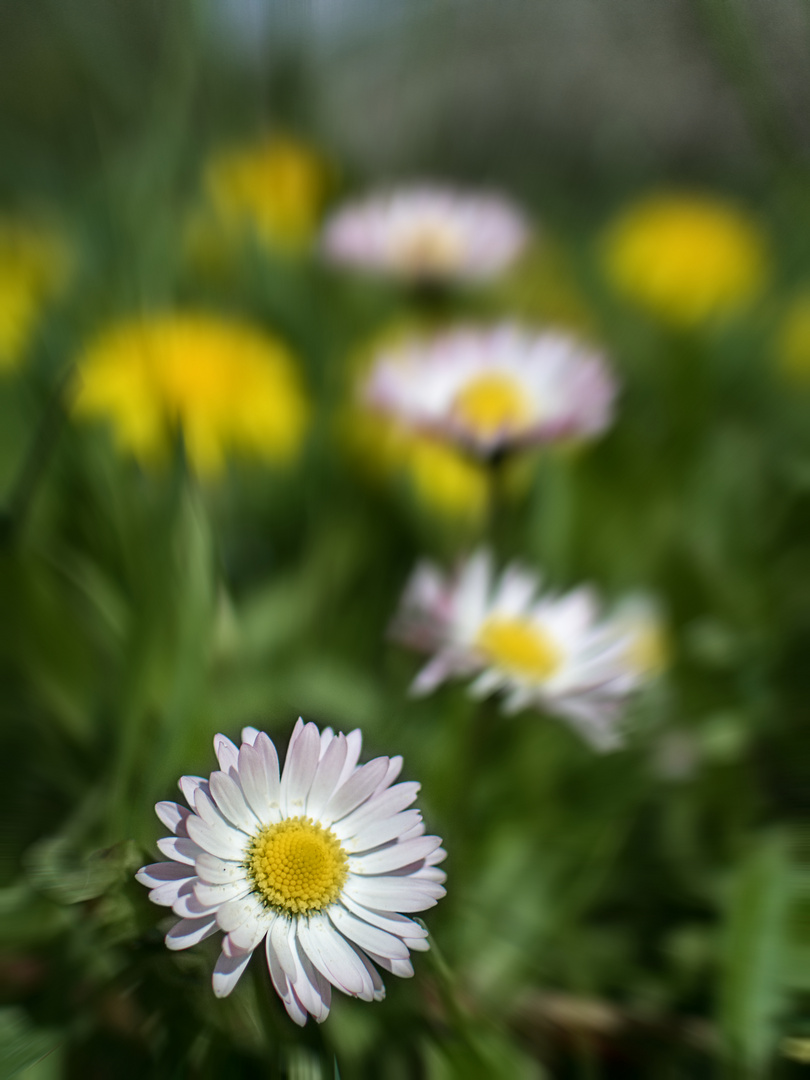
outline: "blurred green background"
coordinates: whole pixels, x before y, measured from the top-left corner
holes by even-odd
[[[810,642],[810,187],[808,135],[810,16],[802,3],[726,0],[642,2],[278,0],[73,0],[0,0],[0,706],[5,753],[0,838],[0,1074],[10,1077],[365,1077],[632,1078],[800,1076],[810,1057],[810,875],[808,869]],[[132,873],[155,858],[155,800],[173,798],[178,775],[212,770],[211,736],[255,723],[284,745],[296,716],[364,732],[366,755],[404,753],[406,779],[420,779],[427,829],[445,837],[449,895],[426,916],[433,944],[409,982],[389,978],[382,1005],[339,999],[323,1027],[293,1028],[256,960],[231,999],[215,1001],[209,987],[215,944],[172,955],[162,945],[163,910],[151,906]],[[603,342],[622,383],[616,423],[604,439],[577,452],[527,456],[493,535],[468,488],[420,483],[417,470],[372,468],[381,452],[348,405],[361,355],[378,336],[425,316],[408,291],[325,267],[313,247],[319,216],[345,195],[421,175],[504,189],[537,221],[537,242],[518,267],[487,288],[448,295],[442,315],[569,325]],[[599,757],[559,722],[535,713],[503,718],[494,700],[477,706],[456,683],[419,702],[406,695],[419,660],[388,640],[387,628],[412,565],[424,555],[447,563],[480,542],[542,569],[558,589],[592,581],[610,601],[639,590],[656,599],[665,625],[667,669],[632,705],[625,749]],[[287,345],[311,404],[307,431],[293,459],[265,464],[233,458],[217,475],[196,474],[177,445],[158,466],[119,451],[108,424],[88,424],[74,409],[84,348],[113,320],[178,308],[248,319]],[[759,239],[758,287],[723,318],[685,322],[616,287],[603,256],[605,232],[627,206],[655,190],[699,191],[735,208]],[[210,165],[223,150],[259,145],[270,133],[312,154],[313,191],[295,188],[281,219],[233,227],[212,194]],[[711,236],[697,262],[712,266]]]

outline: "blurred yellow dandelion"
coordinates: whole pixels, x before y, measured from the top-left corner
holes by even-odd
[[[489,483],[486,469],[454,448],[431,438],[407,435],[403,440],[403,471],[417,498],[429,509],[445,516],[478,521],[486,514],[489,498]]]
[[[754,221],[731,204],[706,195],[663,193],[648,197],[630,206],[609,228],[603,240],[602,254],[605,271],[617,290],[665,322],[678,327],[693,327],[715,316],[728,313],[750,301],[763,286],[768,262],[764,237]]]
[[[810,380],[810,288],[806,288],[793,298],[783,316],[777,335],[776,345],[778,358],[783,369],[787,374],[800,380]]]
[[[65,283],[69,273],[70,257],[65,239],[57,233],[44,228],[8,219],[0,220],[0,371],[16,366],[22,359],[46,302],[58,293]]]
[[[187,312],[124,320],[107,328],[86,350],[79,361],[80,386],[75,410],[84,417],[102,417],[111,421],[120,447],[149,462],[165,455],[177,428],[182,429],[186,452],[194,469],[203,475],[217,474],[230,452],[270,461],[287,461],[299,448],[306,424],[308,409],[293,358],[284,345],[258,327],[204,313]]]
[[[221,151],[211,158],[205,170],[204,185],[208,200],[219,222],[228,228],[253,233],[261,243],[274,250],[295,251],[305,247],[312,238],[317,227],[329,185],[329,169],[324,159],[309,146],[286,137],[268,137],[259,141]]]

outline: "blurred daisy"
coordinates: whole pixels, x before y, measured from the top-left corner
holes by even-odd
[[[224,225],[254,233],[261,243],[272,249],[297,250],[307,245],[315,234],[329,185],[329,171],[325,160],[311,147],[287,137],[274,136],[220,151],[211,158],[205,170],[204,182],[207,199],[217,218]]]
[[[294,360],[284,345],[256,326],[199,312],[186,312],[123,320],[103,331],[78,360],[80,383],[75,410],[84,417],[104,417],[112,422],[120,446],[148,462],[166,455],[176,430],[181,428],[188,459],[196,471],[209,476],[220,471],[228,454],[235,453],[268,461],[287,461],[301,447],[308,411]]]
[[[765,240],[755,221],[729,203],[706,195],[665,193],[644,198],[624,211],[605,233],[602,252],[605,272],[617,290],[662,320],[678,327],[693,327],[713,317],[729,313],[751,301],[764,284],[768,262]]]
[[[633,661],[634,628],[626,619],[602,617],[594,592],[584,586],[562,596],[540,593],[540,576],[513,564],[496,579],[488,552],[479,551],[460,565],[455,573],[447,577],[433,563],[420,563],[407,586],[393,628],[394,637],[413,648],[435,654],[417,676],[411,691],[419,696],[430,693],[448,678],[476,676],[469,691],[478,698],[503,690],[505,712],[534,707],[567,720],[595,749],[610,750],[621,742],[618,725],[629,696],[650,674]]]
[[[300,720],[293,731],[282,773],[272,740],[252,727],[243,730],[240,749],[221,734],[214,739],[220,768],[207,779],[183,776],[178,784],[190,808],[171,802],[158,803],[156,813],[173,835],[157,842],[160,849],[170,860],[142,868],[136,875],[155,903],[170,907],[181,918],[165,936],[169,949],[186,949],[220,930],[226,935],[213,974],[213,993],[222,998],[233,990],[254,951],[263,941],[271,980],[292,1020],[302,1026],[310,1013],[320,1023],[329,1013],[332,987],[367,1001],[383,999],[385,992],[377,967],[406,978],[413,973],[408,951],[429,949],[426,929],[405,915],[432,907],[445,894],[443,873],[437,866],[445,856],[439,837],[426,836],[419,811],[411,808],[420,786],[413,782],[395,784],[403,759],[380,757],[358,767],[362,736],[358,729],[345,736]]]
[[[506,324],[487,329],[464,327],[444,331],[427,340],[417,337],[379,352],[362,387],[362,397],[368,405],[414,429],[452,439],[485,458],[516,447],[567,439],[586,439],[602,433],[612,420],[616,383],[601,354],[565,332],[552,330],[537,332]]]
[[[326,255],[333,262],[387,275],[409,282],[477,282],[495,278],[514,261],[526,245],[529,234],[528,223],[519,210],[503,197],[493,194],[471,194],[439,186],[426,185],[398,189],[343,206],[327,222],[323,236],[323,248]]]
[[[71,259],[66,241],[60,234],[46,228],[10,219],[0,219],[0,371],[16,366],[25,352],[44,307],[64,286],[69,275]]]

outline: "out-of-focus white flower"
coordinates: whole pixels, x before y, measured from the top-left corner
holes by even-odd
[[[496,580],[489,553],[481,550],[460,564],[455,573],[448,576],[428,561],[419,564],[408,584],[392,629],[394,637],[418,650],[435,654],[417,676],[411,691],[418,695],[428,694],[448,678],[476,676],[469,689],[473,696],[480,697],[504,690],[504,707],[507,713],[533,707],[565,719],[595,748],[608,751],[621,743],[619,723],[629,695],[643,683],[646,673],[631,661],[634,629],[621,618],[602,616],[593,590],[583,586],[561,596],[540,592],[540,576],[516,565],[508,566]]]
[[[232,991],[255,950],[263,941],[272,982],[292,1020],[302,1026],[310,1013],[320,1023],[329,1013],[332,986],[363,1000],[381,1000],[386,992],[376,966],[406,978],[413,974],[408,950],[428,950],[427,931],[400,912],[416,912],[433,906],[444,893],[444,873],[436,866],[446,856],[438,837],[426,836],[419,811],[410,808],[420,787],[413,782],[395,784],[403,759],[380,757],[358,767],[362,733],[339,734],[299,720],[292,735],[282,772],[271,738],[253,728],[243,729],[240,749],[221,734],[214,741],[220,768],[207,779],[185,776],[178,783],[190,809],[172,802],[158,803],[156,813],[173,834],[157,844],[170,861],[143,867],[136,875],[155,903],[170,907],[180,918],[165,938],[169,949],[187,949],[220,929],[225,935],[213,975],[213,992],[222,998]]]
[[[427,340],[416,337],[381,351],[372,365],[361,391],[367,404],[413,428],[448,437],[485,457],[510,448],[557,441],[592,438],[605,430],[612,420],[617,384],[601,353],[566,332],[555,330],[533,331],[508,323],[485,329],[462,327],[444,331]]]
[[[524,216],[507,198],[491,193],[465,193],[452,188],[426,184],[373,195],[338,209],[327,222],[323,237],[323,252],[333,262],[391,276],[407,282],[482,282],[496,277],[514,261],[527,243],[530,228]]]

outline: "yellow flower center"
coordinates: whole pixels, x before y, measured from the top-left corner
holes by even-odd
[[[490,437],[504,430],[513,431],[525,426],[531,418],[531,411],[523,388],[512,377],[501,374],[484,374],[473,379],[457,393],[451,410],[455,419],[480,436]]]
[[[452,272],[458,266],[462,253],[459,238],[455,231],[444,227],[439,222],[426,222],[419,227],[404,230],[402,234],[393,238],[391,248],[391,260],[399,271],[408,275],[421,276],[445,275]]]
[[[546,680],[556,672],[563,660],[560,651],[548,634],[535,624],[526,619],[493,617],[485,622],[477,638],[476,645],[492,663],[519,676],[536,681]]]
[[[265,827],[254,838],[249,851],[246,865],[256,891],[267,905],[290,914],[305,914],[323,909],[337,900],[348,873],[348,858],[332,832],[308,818],[296,817]]]

